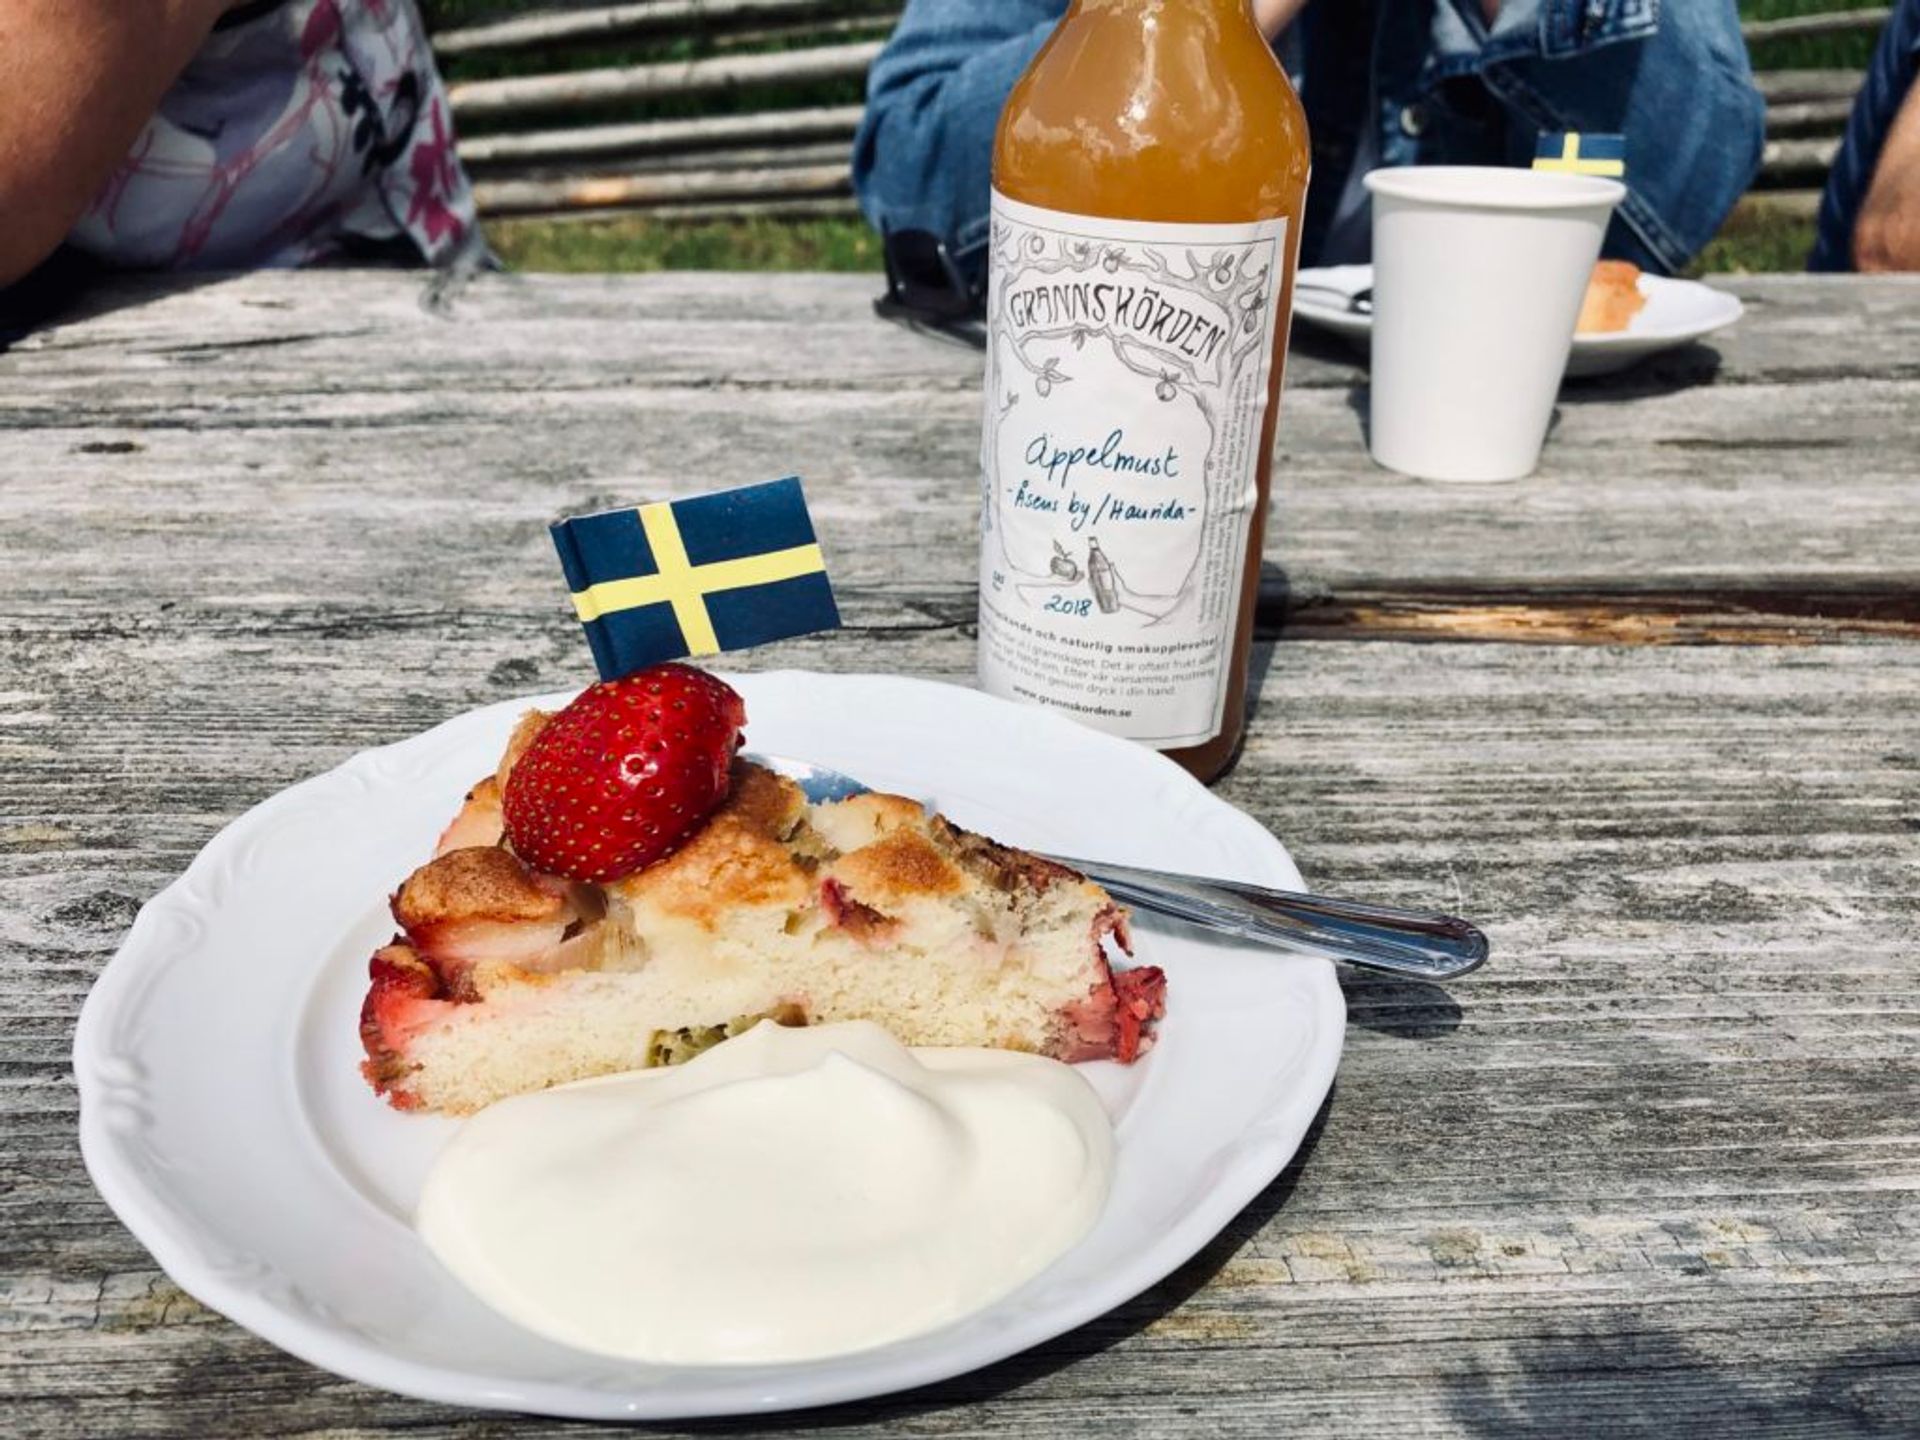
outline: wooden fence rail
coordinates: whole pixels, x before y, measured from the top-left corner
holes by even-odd
[[[892,24],[902,10],[897,0],[640,0],[627,4],[534,13],[505,20],[443,31],[434,38],[435,50],[444,57],[510,53],[584,47],[671,35],[713,35],[744,27],[781,26],[811,19],[845,18],[851,10],[872,25]],[[1889,6],[1870,6],[1841,11],[1747,22],[1741,27],[1748,44],[1778,39],[1829,36],[1879,29],[1890,13]]]
[[[850,142],[863,112],[861,105],[849,105],[513,133],[483,135],[460,143],[461,160],[477,170],[562,162],[616,161],[638,156],[696,151],[755,142],[807,144],[830,139]]]
[[[433,41],[442,58],[541,54],[692,35],[723,51],[697,58],[457,81],[448,89],[455,116],[476,133],[460,142],[461,157],[475,172],[478,204],[484,214],[598,214],[629,207],[659,214],[852,213],[848,149],[863,110],[856,104],[807,105],[692,118],[603,123],[608,108],[862,78],[884,43],[872,35],[899,15],[899,0],[635,0],[631,3],[545,11],[442,32]],[[1801,192],[1823,180],[1862,77],[1851,70],[1781,70],[1756,76],[1768,106],[1768,137],[1757,189]],[[1746,23],[1748,42],[1865,32],[1885,23],[1887,6]],[[797,48],[741,53],[726,44],[754,45],[785,37],[817,42]]]
[[[1890,6],[1874,6],[1847,10],[1748,22],[1742,25],[1743,36],[1750,46],[1757,42],[1790,38],[1809,38],[1880,30],[1890,14]]]
[[[890,26],[902,10],[896,0],[744,0],[640,0],[633,3],[587,9],[539,12],[491,23],[443,31],[433,37],[434,50],[443,57],[559,50],[665,37],[722,35],[731,30],[782,27],[812,20],[867,17],[865,24]]]
[[[1851,112],[1853,101],[1846,99],[1787,102],[1769,105],[1766,112],[1766,131],[1770,138],[1807,134],[1836,135],[1842,131]]]
[[[1823,182],[1839,146],[1837,138],[1816,139],[1784,139],[1767,141],[1763,152],[1762,177],[1770,187],[1780,187]]]
[[[604,106],[608,104],[700,95],[773,83],[788,84],[863,76],[882,47],[880,41],[846,45],[586,70],[546,75],[460,82],[449,86],[449,101],[457,119],[484,118]]]
[[[573,166],[524,166],[505,171],[475,171],[475,183],[484,195],[512,194],[518,192],[495,188],[520,182],[595,185],[602,180],[621,180],[672,173],[768,172],[802,168],[835,168],[843,178],[848,174],[845,143],[831,140],[810,145],[743,145],[722,149],[632,157],[614,170],[585,174]],[[782,193],[790,187],[775,184],[773,190]]]
[[[1785,69],[1755,72],[1755,85],[1770,106],[1783,102],[1827,100],[1851,101],[1862,81],[1862,72],[1846,69]]]

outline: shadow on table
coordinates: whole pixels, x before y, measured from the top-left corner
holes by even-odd
[[[1612,402],[1656,397],[1715,383],[1724,364],[1721,352],[1709,344],[1695,341],[1652,356],[1614,374],[1568,379],[1562,390],[1562,401],[1569,403]]]
[[[1418,979],[1357,970],[1341,970],[1340,978],[1347,1003],[1349,1023],[1374,1032],[1409,1039],[1436,1039],[1451,1033],[1461,1023],[1462,1010],[1449,991],[1440,985]],[[1262,626],[1279,624],[1293,600],[1290,578],[1284,568],[1272,561],[1262,561],[1260,588]],[[1258,713],[1263,691],[1276,655],[1277,641],[1256,639],[1251,647],[1248,690],[1249,724]]]
[[[205,271],[149,272],[116,272],[78,252],[64,247],[18,281],[0,290],[0,355],[31,336],[95,318],[229,278],[225,273]]]
[[[1437,1376],[1442,1402],[1464,1433],[1475,1435],[1645,1437],[1649,1440],[1685,1435],[1753,1436],[1811,1432],[1874,1436],[1912,1436],[1915,1401],[1920,1401],[1920,1344],[1911,1340],[1856,1348],[1782,1374],[1780,1367],[1707,1352],[1685,1333],[1645,1322],[1644,1312],[1628,1312],[1605,1325],[1552,1323],[1556,1333],[1520,1340],[1507,1349],[1497,1367],[1479,1366]]]
[[[228,281],[248,272],[231,270],[122,271],[113,269],[69,247],[63,247],[12,286],[0,287],[0,355],[33,336]],[[344,257],[337,263],[308,267],[317,270],[351,267],[413,272],[421,278],[423,308],[438,312],[457,295],[474,268],[448,273],[396,260],[391,250],[382,248]],[[292,308],[287,301],[249,300],[258,309]],[[281,343],[272,337],[239,345]]]
[[[1450,991],[1436,982],[1344,967],[1338,973],[1347,1008],[1347,1020],[1351,1026],[1400,1039],[1437,1040],[1452,1034],[1460,1025],[1464,1011]]]
[[[1365,374],[1367,347],[1349,341],[1300,318],[1296,314],[1289,334],[1288,349],[1289,358],[1299,357],[1345,367],[1352,367]]]
[[[1263,559],[1260,564],[1253,637],[1249,652],[1249,670],[1245,700],[1246,724],[1243,740],[1249,735],[1260,711],[1263,690],[1274,660],[1276,640],[1271,637],[1287,614],[1293,589],[1287,572],[1274,561]],[[1226,774],[1230,774],[1241,758],[1237,753]],[[1269,638],[1261,638],[1264,631]]]
[[[1361,446],[1371,462],[1371,440],[1370,417],[1371,393],[1370,384],[1364,381],[1353,386],[1347,397],[1347,406],[1355,415],[1359,429]],[[1562,419],[1562,405],[1556,403],[1549,417],[1543,448],[1550,445]],[[1395,473],[1373,461],[1375,469],[1390,476]],[[1409,479],[1416,477],[1404,476]]]
[[[1249,725],[1258,714],[1265,685],[1275,657],[1276,640],[1259,638],[1258,629],[1264,617],[1256,615],[1256,635],[1250,645],[1248,682],[1246,700]],[[1270,603],[1268,597],[1272,595],[1271,608],[1284,618],[1290,597],[1289,581],[1284,571],[1275,562],[1263,561],[1261,568],[1260,594],[1263,605]]]
[[[1566,379],[1549,422],[1546,444],[1550,445],[1566,405],[1604,404],[1655,398],[1714,383],[1724,362],[1720,352],[1708,344],[1692,342],[1649,358],[1616,374]],[[1363,377],[1349,388],[1345,402],[1358,421],[1362,446],[1370,449],[1370,383]]]
[[[855,1423],[897,1425],[959,1405],[988,1401],[1037,1382],[1074,1363],[1131,1339],[1190,1299],[1281,1209],[1293,1192],[1318,1143],[1338,1091],[1337,1081],[1284,1171],[1193,1258],[1137,1298],[1055,1340],[968,1375],[891,1397],[815,1410],[781,1414],[780,1428],[787,1432],[826,1429]],[[679,1423],[678,1428],[701,1435],[764,1433],[766,1416]]]

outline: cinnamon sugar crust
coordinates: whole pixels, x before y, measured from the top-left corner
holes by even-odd
[[[968,878],[935,842],[935,837],[924,830],[899,829],[839,859],[833,867],[835,878],[867,904],[882,911],[916,897],[944,897],[959,894],[968,888]]]
[[[391,908],[397,922],[409,933],[446,924],[482,921],[509,923],[551,920],[565,909],[565,889],[541,884],[525,864],[505,849],[485,847],[450,850],[416,870],[393,897]]]
[[[723,914],[738,907],[806,903],[813,889],[809,863],[788,845],[806,815],[805,795],[791,780],[748,762],[736,762],[730,795],[689,842],[677,852],[635,874],[609,884],[608,890],[629,904],[650,906],[655,912],[681,917],[711,928]]]
[[[800,787],[790,779],[747,761],[737,761],[730,796],[680,851],[606,888],[622,901],[711,928],[728,913],[743,907],[812,905],[824,867],[839,889],[834,903],[862,919],[870,932],[912,901],[949,899],[980,888],[1004,896],[1043,893],[1056,883],[1088,884],[1076,871],[962,829],[905,797],[873,793],[810,808]],[[469,922],[523,923],[550,920],[563,911],[565,888],[533,872],[507,849],[495,847],[448,850],[412,875],[393,899],[394,917],[411,936]],[[468,808],[487,805],[497,793],[497,780],[490,776],[469,793]],[[509,742],[524,748],[545,718],[531,711]]]
[[[736,761],[730,795],[679,852],[603,888],[536,873],[500,842],[448,850],[411,875],[392,900],[403,935],[374,956],[362,1026],[367,1079],[396,1105],[463,1112],[513,1093],[680,1056],[743,1016],[790,1015],[802,1022],[870,1018],[913,1044],[984,1044],[1071,1059],[1136,1059],[1164,1008],[1164,976],[1150,966],[1114,974],[1105,947],[1128,950],[1125,913],[1101,888],[1068,868],[961,829],[905,797],[873,793],[811,806],[796,783],[750,762]],[[476,785],[451,832],[484,834],[504,776],[547,717],[524,717],[498,773]]]

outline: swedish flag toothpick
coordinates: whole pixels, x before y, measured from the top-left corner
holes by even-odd
[[[838,626],[840,620],[797,477],[728,491],[561,520],[550,527],[576,612],[583,625],[602,679],[611,679],[663,661],[742,648]]]
[[[1619,178],[1625,175],[1625,136],[1618,134],[1585,134],[1578,132],[1546,132],[1539,136],[1532,168],[1536,170]]]

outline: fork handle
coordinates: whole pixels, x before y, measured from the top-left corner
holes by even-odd
[[[1087,875],[1124,902],[1268,946],[1338,960],[1366,968],[1430,980],[1452,979],[1478,969],[1489,956],[1488,940],[1480,930],[1458,917],[1273,889],[1243,882],[1206,879],[1168,872],[1062,858],[1060,862]]]

